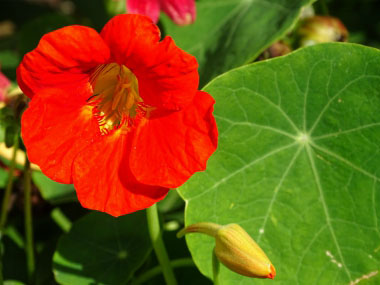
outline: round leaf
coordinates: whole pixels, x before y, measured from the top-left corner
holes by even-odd
[[[187,203],[185,217],[187,225],[203,221],[215,222],[220,224],[237,223],[247,230],[268,255],[277,270],[277,275],[273,283],[290,284],[352,284],[368,277],[368,284],[379,284],[380,278],[380,150],[380,51],[358,45],[334,43],[306,48],[284,57],[254,64],[231,71],[215,79],[204,89],[216,98],[215,115],[220,133],[219,148],[209,161],[207,171],[196,175],[179,190]],[[188,245],[201,272],[211,278],[211,252],[215,242],[207,236],[193,234],[187,237]],[[250,279],[236,274],[222,266],[220,284],[252,284]],[[265,284],[262,280],[255,280],[255,284]]]
[[[74,223],[69,233],[65,235],[61,238],[53,259],[53,267],[56,279],[61,284],[126,284],[133,274],[142,264],[152,249],[146,224],[145,212],[141,211],[133,214],[115,218],[103,213],[95,212],[91,213]]]

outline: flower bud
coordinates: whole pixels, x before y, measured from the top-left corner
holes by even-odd
[[[271,58],[273,58],[281,56],[288,54],[293,50],[291,48],[286,42],[282,41],[278,41],[274,43],[268,48],[259,56],[258,60],[263,60]]]
[[[164,0],[166,1],[161,1],[162,8],[165,13],[178,25],[188,25],[194,22],[196,17],[196,12],[195,1],[193,0]]]
[[[276,274],[275,268],[261,248],[257,244],[247,233],[243,228],[236,224],[230,224],[223,226],[211,223],[197,223],[189,226],[181,231],[178,235],[179,237],[187,233],[203,233],[215,237],[215,247],[214,251],[219,261],[231,270],[237,273],[248,277],[265,278],[273,279]]]
[[[320,43],[327,42],[337,42],[335,41],[343,42],[347,41],[348,36],[348,32],[346,28],[340,20],[336,18],[328,16],[316,16],[307,18],[302,21],[297,31],[297,35],[299,39],[299,46],[308,46]]]

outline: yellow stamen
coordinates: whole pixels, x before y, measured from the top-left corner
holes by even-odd
[[[108,134],[109,132],[122,126],[127,130],[129,130],[139,110],[142,112],[152,108],[150,107],[143,107],[143,100],[139,95],[137,79],[133,72],[123,65],[112,63],[113,64],[100,65],[93,73],[90,80],[93,88],[93,95],[88,99],[89,105],[94,106],[93,113],[98,120],[100,130],[102,134]]]

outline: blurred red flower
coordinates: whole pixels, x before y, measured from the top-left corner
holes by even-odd
[[[148,17],[137,15],[119,15],[110,20],[99,34],[91,28],[82,26],[69,26],[44,35],[36,49],[26,54],[17,71],[18,82],[24,93],[32,99],[22,118],[22,136],[31,162],[36,163],[49,178],[62,183],[74,183],[79,200],[84,207],[106,212],[114,216],[118,216],[146,208],[164,197],[170,188],[175,188],[183,184],[194,172],[204,170],[208,159],[217,147],[217,128],[212,114],[214,101],[208,93],[198,91],[197,59],[178,48],[169,36],[160,41],[160,32]]]
[[[126,0],[127,9],[128,13],[142,14],[148,16],[156,23],[158,20],[161,8],[177,25],[186,25],[190,24],[194,22],[196,17],[196,13],[195,0]]]
[[[0,102],[4,102],[6,101],[6,97],[7,91],[11,84],[9,80],[4,74],[0,72]]]

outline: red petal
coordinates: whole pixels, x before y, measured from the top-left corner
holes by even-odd
[[[127,0],[126,5],[127,3],[127,9],[128,13],[133,14],[140,14],[145,15],[151,18],[153,22],[157,23],[159,17],[160,11],[160,1],[158,0]]]
[[[207,93],[198,91],[193,103],[187,109],[177,112],[172,112],[168,114],[157,114],[148,119],[142,120],[140,124],[137,128],[131,150],[130,161],[130,166],[133,174],[139,182],[151,185],[159,185],[170,188],[175,188],[183,184],[194,172],[204,170],[208,159],[215,150],[217,146],[217,128],[214,118],[212,114],[214,101],[212,97]]]
[[[95,137],[100,135],[99,128],[97,121],[93,118],[91,108],[85,105],[84,95],[80,96],[75,96],[78,94],[68,94],[61,90],[57,89],[45,89],[35,96],[30,103],[28,108],[24,113],[22,117],[22,136],[30,161],[40,166],[42,172],[52,179],[62,183],[72,183],[72,179],[71,175],[73,160],[81,150],[85,148]]]
[[[192,102],[197,90],[199,78],[197,70],[198,66],[195,58],[178,48],[170,37],[166,37],[163,41],[159,42],[160,33],[156,25],[153,24],[149,18],[141,15],[119,15],[110,20],[102,30],[101,35],[110,48],[113,60],[118,63],[122,64],[131,69],[138,79],[140,95],[146,104],[153,106],[173,110],[178,110],[188,105]]]
[[[48,87],[53,88],[62,87],[71,88],[72,86],[81,85],[88,80],[90,71],[98,65],[106,62],[109,58],[109,50],[100,36],[96,31],[90,28],[82,26],[68,26],[44,35],[41,39],[36,49],[25,55],[17,70],[17,79],[20,87],[27,96],[31,97],[40,90]]]
[[[102,140],[88,146],[75,160],[73,171],[74,183],[80,203],[84,207],[105,212],[113,216],[118,216],[144,209],[148,207],[162,199],[166,196],[168,189],[157,186],[150,186],[142,184],[136,181],[129,168],[128,162],[129,144],[127,135],[119,135],[119,130],[107,136],[104,136]]]

